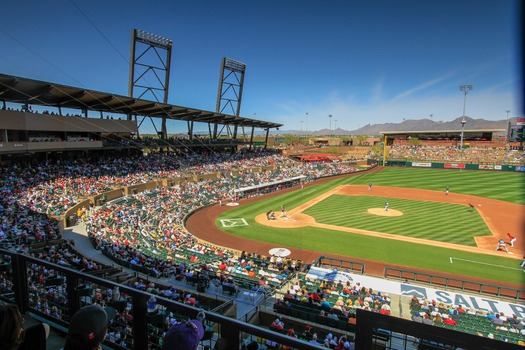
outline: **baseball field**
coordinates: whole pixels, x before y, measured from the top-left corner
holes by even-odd
[[[215,243],[246,251],[267,255],[267,247],[283,247],[291,250],[291,257],[309,261],[313,256],[324,255],[364,262],[368,273],[371,265],[405,267],[409,269],[428,270],[437,274],[456,275],[466,278],[480,279],[519,286],[524,284],[525,274],[520,265],[525,251],[523,239],[525,231],[525,173],[514,173],[407,168],[384,168],[379,171],[327,180],[268,196],[240,202],[240,206],[221,209],[214,223],[222,232],[222,236],[204,237]],[[519,238],[513,247],[507,244],[508,252],[496,249],[499,237],[508,242],[507,231]],[[270,209],[276,213],[276,220],[268,220],[266,214]],[[286,207],[286,217],[281,217],[281,206]],[[449,193],[444,192],[448,185]]]

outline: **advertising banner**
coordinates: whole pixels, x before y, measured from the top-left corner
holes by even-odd
[[[445,163],[444,166],[444,168],[462,169],[466,168],[465,167],[465,164],[451,163]]]
[[[474,310],[491,311],[497,313],[503,312],[507,315],[515,314],[519,317],[525,317],[525,306],[511,301],[501,300],[487,296],[458,290],[446,290],[442,287],[438,286],[433,286],[417,285],[414,283],[402,283],[375,277],[355,274],[334,269],[328,269],[320,267],[312,266],[306,276],[307,279],[316,280],[339,281],[342,283],[348,282],[353,285],[362,285],[377,291],[409,297],[416,296],[421,300],[435,300],[439,303],[454,305],[461,305],[465,308]]]
[[[431,167],[432,163],[424,162],[412,162],[412,166],[417,167]]]

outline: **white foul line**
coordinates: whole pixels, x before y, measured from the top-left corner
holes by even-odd
[[[450,263],[453,263],[453,259],[458,260],[460,260],[473,263],[488,265],[490,266],[497,267],[514,270],[522,270],[519,268],[515,268],[503,266],[493,264],[482,262],[469,260],[465,259],[457,258],[450,257]]]

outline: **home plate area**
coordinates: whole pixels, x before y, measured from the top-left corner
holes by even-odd
[[[259,214],[255,219],[257,223],[268,226],[273,227],[284,228],[288,228],[303,227],[315,223],[315,219],[311,216],[301,213],[292,213],[288,212],[286,217],[282,217],[276,216],[275,220],[269,220],[266,213]]]

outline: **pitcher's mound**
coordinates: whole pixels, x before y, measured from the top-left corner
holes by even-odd
[[[311,216],[305,214],[299,213],[294,214],[292,213],[288,213],[287,217],[279,218],[278,217],[274,220],[268,220],[265,213],[263,213],[258,215],[255,219],[257,223],[268,226],[272,227],[283,228],[294,228],[307,226],[311,223],[315,223],[315,219]],[[279,215],[276,211],[277,217]]]
[[[403,214],[403,212],[397,210],[391,209],[390,209],[387,211],[384,210],[384,208],[370,208],[366,211],[369,213],[374,215],[383,216],[402,216]]]

